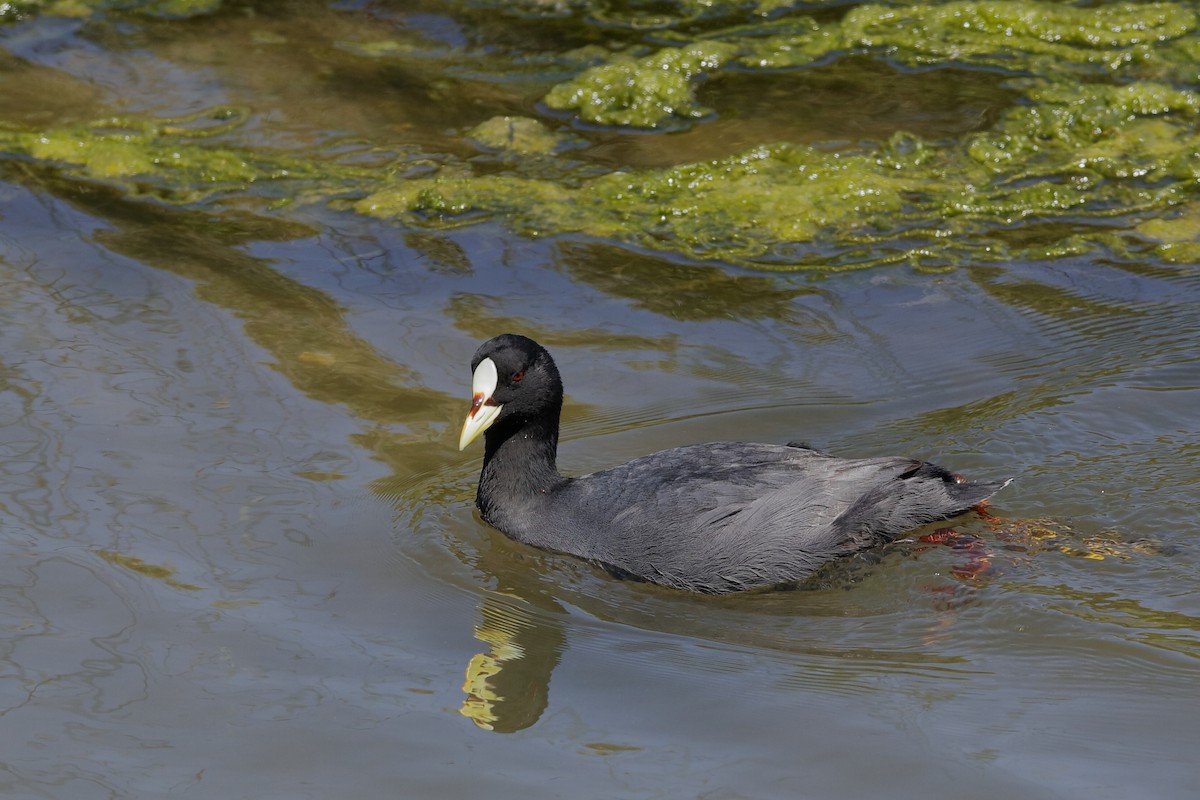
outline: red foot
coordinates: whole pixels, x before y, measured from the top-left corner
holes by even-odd
[[[990,556],[985,555],[983,556],[970,559],[967,563],[957,568],[951,570],[951,575],[960,580],[972,580],[980,577],[985,576],[993,571],[993,567]]]
[[[997,524],[1001,521],[1000,518],[990,513],[987,509],[989,505],[989,500],[984,500],[973,506],[971,510],[973,510],[979,518],[991,524]]]
[[[929,544],[946,544],[958,537],[958,533],[952,528],[947,527],[938,529],[931,533],[918,537],[919,541]]]
[[[918,541],[931,545],[941,545],[950,547],[954,550],[968,554],[968,560],[960,566],[951,569],[951,575],[960,580],[972,580],[993,571],[992,554],[986,550],[985,542],[979,537],[973,534],[959,532],[951,527],[938,529],[931,533],[918,537]]]

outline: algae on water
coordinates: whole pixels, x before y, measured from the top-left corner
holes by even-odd
[[[662,127],[676,117],[696,116],[694,93],[696,79],[724,68],[803,68],[831,55],[855,52],[880,53],[897,62],[919,65],[955,63],[1036,72],[1076,73],[1099,67],[1106,70],[1189,68],[1197,55],[1196,11],[1171,3],[1123,4],[1093,8],[1075,8],[1031,0],[961,0],[945,4],[865,5],[852,8],[841,21],[820,25],[808,17],[789,18],[755,25],[742,25],[705,33],[699,39],[635,60],[621,54],[552,89],[543,99],[551,108],[574,111],[583,121],[646,128]]]
[[[694,256],[768,268],[847,268],[899,261],[930,267],[1009,257],[1004,230],[1023,220],[1073,219],[1077,224],[1124,214],[1149,214],[1198,203],[1200,172],[1199,94],[1151,83],[1116,86],[1092,83],[1069,93],[1053,84],[1030,80],[1025,88],[1034,104],[1012,107],[993,129],[950,144],[935,144],[901,133],[873,148],[840,151],[783,143],[755,148],[725,159],[658,170],[615,172],[566,187],[555,182],[492,176],[414,179],[369,195],[355,206],[362,212],[382,217],[437,213],[448,223],[458,214],[500,213],[528,232],[571,231]],[[1097,241],[1110,242],[1108,226],[1097,227]]]
[[[759,5],[753,14],[734,3],[625,3],[620,25],[593,16],[576,23],[606,31],[608,47],[564,36],[562,53],[527,52],[514,45],[463,53],[459,74],[490,74],[482,85],[504,87],[521,80],[534,87],[544,104],[518,113],[486,114],[450,133],[442,151],[400,141],[363,143],[366,151],[393,154],[369,166],[341,152],[271,152],[243,143],[239,133],[256,114],[229,108],[181,120],[130,117],[34,130],[0,127],[0,149],[15,157],[53,165],[75,175],[172,202],[211,203],[248,196],[283,202],[344,202],[355,211],[421,229],[499,217],[527,235],[574,234],[701,259],[772,269],[844,269],[899,262],[933,270],[1036,253],[1044,257],[1102,248],[1142,252],[1175,262],[1197,260],[1195,219],[1200,215],[1200,23],[1192,3],[1098,3],[1085,8],[1038,0],[983,0],[841,7]],[[646,170],[590,159],[583,144],[635,129],[660,138],[686,127],[698,133],[726,110],[705,108],[699,92],[705,81],[745,72],[813,69],[850,53],[924,71],[967,67],[1007,76],[1005,103],[984,129],[940,140],[900,131],[881,141],[764,141],[714,160]],[[408,70],[425,58],[448,70],[451,48],[355,49],[339,39],[330,43],[342,57],[372,66],[397,58]],[[1015,232],[1032,221],[1062,232],[1031,247]],[[564,1],[554,13],[525,3],[512,13],[580,14],[581,4]],[[153,9],[174,4],[112,1],[87,4],[92,8]],[[479,5],[450,6],[465,15]],[[43,14],[64,5],[44,2]]]
[[[1112,4],[1081,8],[1031,0],[961,0],[944,4],[860,5],[829,23],[798,15],[704,31],[694,36],[677,30],[658,35],[668,45],[638,58],[622,52],[549,90],[543,102],[591,124],[670,130],[705,116],[695,94],[700,81],[729,69],[803,69],[831,56],[859,52],[922,68],[956,63],[1009,72],[1024,101],[1006,110],[991,129],[950,142],[929,142],[902,133],[885,142],[833,149],[788,143],[771,143],[716,161],[661,170],[616,172],[549,191],[546,182],[523,180],[509,193],[491,192],[471,177],[421,179],[444,207],[500,214],[527,232],[573,231],[703,258],[771,268],[844,268],[900,261],[934,268],[974,260],[988,261],[1013,256],[1006,229],[1025,220],[1068,221],[1077,229],[1097,219],[1093,237],[1077,230],[1062,240],[1061,253],[1115,244],[1107,217],[1156,215],[1196,207],[1200,175],[1199,96],[1194,90],[1200,46],[1196,10],[1180,3]],[[431,211],[428,203],[404,201],[422,192],[409,184],[404,191],[374,192],[356,206],[365,213],[402,217]],[[1173,241],[1158,250],[1190,255],[1192,251]]]
[[[129,12],[154,17],[184,18],[212,13],[221,8],[222,0],[18,0],[14,2],[0,3],[0,20],[8,11],[25,14],[38,13],[69,17],[84,17],[106,12]]]
[[[277,200],[294,196],[300,182],[316,190],[321,198],[346,189],[359,179],[378,179],[380,172],[300,157],[252,150],[206,141],[218,134],[231,132],[245,121],[246,115],[227,108],[216,108],[203,113],[175,119],[154,119],[131,117],[97,120],[87,124],[32,132],[10,130],[0,127],[0,152],[18,153],[34,160],[54,164],[74,174],[121,184],[132,195],[145,195],[176,203],[196,203],[222,195],[246,193],[253,184],[293,184],[288,195],[278,195]]]
[[[612,63],[591,68],[578,78],[555,87],[544,98],[545,104],[556,109],[574,109],[585,121],[608,125],[621,125],[652,129],[672,117],[697,118],[709,112],[696,105],[692,89],[692,78],[716,70],[736,53],[736,47],[722,42],[699,42],[678,48],[666,48],[651,56],[638,60],[618,58]]]
[[[568,135],[555,133],[537,120],[521,117],[502,116],[492,118],[469,130],[466,134],[468,138],[489,149],[520,155],[548,155],[568,145],[571,139]]]

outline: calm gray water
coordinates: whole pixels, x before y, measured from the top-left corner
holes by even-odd
[[[1200,272],[1097,255],[920,274],[894,267],[826,277],[774,275],[672,262],[592,241],[518,238],[492,222],[450,231],[414,231],[315,206],[274,215],[159,204],[19,161],[0,161],[0,727],[0,794],[7,798],[444,798],[1195,798],[1200,791],[1195,745],[1200,738],[1200,561],[1193,510],[1200,497]],[[984,479],[1016,476],[984,519],[961,519],[957,548],[909,541],[831,569],[805,590],[707,599],[612,579],[582,563],[515,545],[479,521],[472,507],[480,450],[454,448],[469,392],[468,359],[480,340],[507,329],[533,334],[556,354],[568,392],[560,465],[583,473],[662,447],[714,439],[803,440],[848,456],[912,453]],[[10,53],[93,79],[102,94],[137,74],[143,103],[166,86],[186,103],[256,89],[202,71],[135,70],[168,51],[124,50],[74,24],[47,17],[1,30]],[[364,97],[360,119],[339,118],[342,128],[380,124]],[[98,100],[56,94],[66,117]],[[648,146],[632,137],[612,140],[612,152]]]

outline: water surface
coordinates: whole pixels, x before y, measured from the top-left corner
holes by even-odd
[[[1197,795],[1195,687],[1200,676],[1200,564],[1191,512],[1199,499],[1200,277],[1193,266],[1117,250],[965,267],[934,276],[900,267],[831,275],[762,273],[665,257],[578,236],[515,236],[500,220],[450,229],[407,228],[316,203],[275,210],[258,201],[169,204],[20,157],[0,161],[0,604],[0,710],[9,743],[0,759],[0,788],[6,797],[856,797],[1189,798]],[[479,341],[507,329],[532,334],[556,355],[568,390],[560,465],[584,473],[662,447],[714,439],[803,440],[845,455],[916,454],[985,480],[1016,476],[985,518],[961,519],[957,548],[908,541],[834,567],[798,591],[706,599],[613,579],[583,563],[516,545],[482,523],[472,508],[480,451],[454,449],[469,387],[468,360]],[[252,17],[239,5],[201,19],[31,19],[1,28],[9,125],[92,118],[116,105],[168,116],[224,103],[253,105],[262,147],[323,147],[330,138],[382,140],[399,125],[424,147],[486,112],[534,108],[518,81],[431,105],[428,85],[467,79],[383,70],[314,90],[321,60],[364,25],[411,26],[450,49],[465,41],[454,17],[431,8],[407,17],[389,6],[309,3],[313,19]],[[941,89],[928,75],[850,61],[808,81],[894,86],[888,115],[845,109],[856,136],[887,137],[894,127],[949,137],[977,128],[1012,97],[983,72],[947,72]],[[773,105],[758,77],[713,84],[705,103],[737,103],[765,129],[804,128],[795,108]],[[640,166],[670,163],[672,138],[596,131],[581,157]],[[679,158],[717,158],[722,140],[681,133]],[[240,69],[234,54],[266,51],[287,66]],[[839,116],[831,105],[804,137],[827,142]],[[93,87],[33,96],[30,85],[79,87],[85,74]],[[292,48],[269,47],[286,22]]]

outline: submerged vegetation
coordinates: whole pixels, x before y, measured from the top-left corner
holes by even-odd
[[[12,0],[0,4],[0,18],[4,15],[14,16],[41,13],[70,17],[87,17],[98,13],[127,11],[153,17],[186,17],[214,12],[222,6],[222,0]]]
[[[134,195],[175,202],[328,202],[415,227],[458,225],[497,215],[528,235],[576,234],[702,259],[770,269],[843,269],[897,262],[933,270],[1028,255],[1051,258],[1101,248],[1183,262],[1200,261],[1200,92],[1200,27],[1194,7],[1185,3],[1103,4],[1086,8],[1033,0],[988,0],[819,8],[798,14],[786,3],[628,3],[622,16],[582,3],[530,3],[450,5],[467,44],[416,39],[332,41],[342,71],[377,67],[414,75],[432,66],[457,79],[427,84],[430,100],[452,104],[465,87],[514,86],[521,114],[494,113],[458,127],[440,150],[428,141],[379,141],[284,151],[256,143],[251,133],[270,109],[219,108],[183,119],[144,116],[38,127],[11,123],[0,129],[0,148],[12,158],[54,165],[84,179],[115,183]],[[882,59],[899,71],[980,70],[998,76],[1007,94],[990,125],[954,137],[930,138],[900,129],[878,139],[807,142],[779,138],[781,125],[762,126],[775,137],[716,159],[638,169],[589,158],[589,146],[639,130],[664,139],[702,129],[728,112],[699,101],[706,85],[756,74],[802,73],[848,57]],[[223,13],[218,2],[60,2],[19,4],[24,13],[207,15]],[[488,40],[497,11],[525,25],[553,25],[560,52]],[[1017,230],[1032,221],[1050,232],[1032,243]]]

